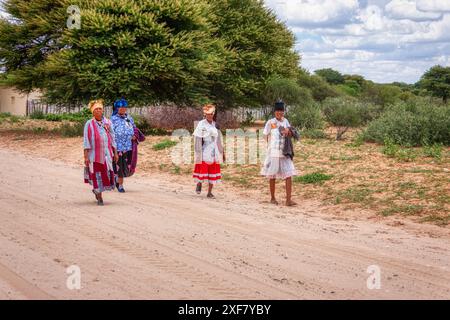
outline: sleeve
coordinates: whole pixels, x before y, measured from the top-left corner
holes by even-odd
[[[115,116],[112,116],[110,120],[112,129],[115,130],[117,125],[117,123],[115,119]]]
[[[268,120],[265,125],[263,133],[265,136],[269,135],[271,130],[271,120]]]
[[[112,142],[112,147],[116,150],[117,150],[117,146],[116,142],[114,126],[112,122],[110,120],[110,124],[111,132],[110,131]]]
[[[223,136],[221,131],[219,129],[218,131],[217,142],[217,146],[220,153],[223,155],[224,151],[223,142]]]
[[[83,142],[83,148],[86,149],[91,149],[90,136],[90,132],[89,128],[90,124],[90,120],[88,120],[85,124],[84,128],[84,132],[83,137],[84,137]]]
[[[194,137],[194,164],[201,164],[202,162],[202,138],[195,136]]]
[[[288,120],[285,118],[286,124],[286,128],[292,127],[291,126]]]
[[[136,128],[136,127],[133,117],[129,116],[130,121],[134,128]]]

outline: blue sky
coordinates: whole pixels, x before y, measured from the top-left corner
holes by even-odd
[[[400,81],[414,84],[425,71],[434,65],[450,66],[450,0],[265,0],[266,5],[275,11],[280,20],[284,21],[297,37],[296,49],[302,56],[301,65],[309,71],[330,67],[346,74],[362,74],[365,78],[381,83]]]

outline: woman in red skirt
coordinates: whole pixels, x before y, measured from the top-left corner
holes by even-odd
[[[220,165],[223,161],[223,147],[221,133],[218,129],[215,122],[216,116],[216,109],[214,105],[208,104],[203,107],[204,119],[199,122],[194,132],[195,146],[194,150],[195,166],[193,176],[194,180],[197,184],[196,191],[200,195],[203,183],[208,183],[208,198],[215,198],[212,191],[214,185],[221,181],[221,174]]]

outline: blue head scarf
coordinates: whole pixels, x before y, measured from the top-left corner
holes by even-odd
[[[113,114],[111,115],[115,115],[118,114],[119,107],[120,108],[128,108],[128,103],[123,97],[122,99],[116,100],[114,103],[113,110]]]

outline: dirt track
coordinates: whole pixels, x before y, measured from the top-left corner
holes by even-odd
[[[368,221],[341,221],[317,216],[306,204],[288,211],[283,207],[275,207],[225,192],[219,193],[216,201],[194,194],[192,185],[185,185],[155,177],[151,178],[137,176],[127,180],[127,194],[105,193],[105,207],[97,207],[88,186],[83,184],[81,168],[62,163],[14,153],[1,149],[0,156],[2,167],[0,201],[0,299],[92,299],[96,298],[189,299],[332,299],[426,298],[450,299],[450,237],[446,229],[436,237]],[[77,264],[81,270],[82,290],[68,290],[66,267]],[[381,267],[381,289],[368,290],[366,283],[369,274],[365,272],[370,264]]]

